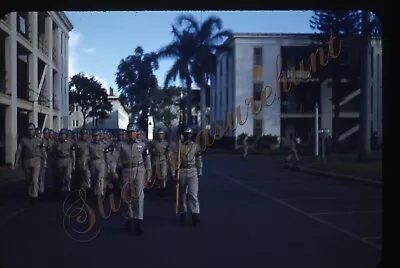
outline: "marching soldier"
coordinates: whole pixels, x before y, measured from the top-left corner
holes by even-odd
[[[179,202],[178,206],[180,215],[179,220],[184,223],[187,213],[187,204],[189,208],[192,215],[192,225],[195,225],[201,221],[198,216],[200,211],[198,196],[198,187],[199,179],[202,175],[202,166],[203,166],[201,154],[199,148],[196,143],[192,141],[193,130],[189,127],[184,127],[184,141],[181,145],[181,150],[179,162],[180,162],[180,175],[177,179],[177,171],[173,170],[172,174],[179,185]]]
[[[72,173],[75,169],[75,147],[73,142],[69,139],[67,139],[68,131],[67,129],[61,129],[59,133],[59,139],[55,146],[55,152],[57,156],[57,163],[59,174],[61,178],[61,191],[66,192],[71,191],[71,185]]]
[[[109,156],[109,152],[110,150],[108,145],[100,140],[101,131],[96,129],[93,133],[93,140],[89,144],[88,148],[89,152],[90,164],[90,171],[92,184],[94,187],[94,192],[95,196],[104,195],[104,190],[105,186],[104,184],[104,180],[108,172],[106,168],[106,164],[108,160]]]
[[[71,141],[72,139],[73,141],[73,135],[72,130],[68,129],[66,130],[67,132],[67,139]]]
[[[42,133],[40,128],[36,128],[35,130],[35,134],[38,138],[42,138]]]
[[[43,143],[41,139],[35,135],[35,126],[32,122],[28,126],[29,133],[27,137],[22,138],[15,155],[15,162],[12,168],[13,170],[18,167],[21,156],[23,157],[23,164],[25,172],[26,179],[29,180],[29,195],[31,199],[31,204],[35,205],[37,201],[39,189],[39,179],[42,160],[45,168],[47,164],[47,157],[45,148]]]
[[[41,185],[39,185],[39,191],[43,189],[48,188],[50,189],[53,188],[53,176],[54,156],[55,158],[54,149],[55,142],[51,137],[51,130],[47,128],[46,127],[43,131],[43,143],[45,147],[47,155],[47,167],[42,167],[40,178]]]
[[[134,220],[134,231],[136,235],[140,235],[144,232],[141,228],[141,223],[143,219],[144,193],[144,179],[147,170],[147,181],[151,181],[151,162],[148,148],[146,146],[143,142],[138,139],[137,135],[140,129],[136,124],[129,124],[127,128],[128,136],[128,140],[119,142],[114,151],[113,156],[111,170],[114,178],[118,179],[118,175],[116,171],[117,164],[120,160],[122,165],[121,176],[124,192],[131,190],[122,204],[123,213],[126,220],[126,231],[130,232],[132,220]]]
[[[161,128],[156,131],[157,139],[151,143],[151,149],[153,169],[153,174],[155,174],[158,181],[159,182],[157,186],[159,194],[164,197],[167,184],[168,164],[169,156],[168,158],[169,152],[169,143],[165,139],[165,130]]]
[[[138,134],[139,137],[138,137],[140,141],[141,141],[147,145],[148,144],[148,140],[147,139],[144,131],[142,130],[140,130]]]
[[[77,178],[81,180],[80,182],[81,184],[81,188],[86,189],[90,189],[91,187],[91,181],[89,165],[89,143],[87,137],[89,133],[89,131],[85,129],[81,129],[79,140],[76,143],[75,147],[76,157],[76,168],[77,166],[76,172]]]

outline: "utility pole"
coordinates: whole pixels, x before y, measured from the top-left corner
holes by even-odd
[[[369,77],[369,67],[371,63],[368,59],[370,59],[369,50],[370,45],[369,38],[370,33],[369,28],[369,12],[365,11],[362,11],[362,24],[361,47],[360,45],[361,53],[361,88],[360,97],[361,101],[360,114],[360,140],[358,158],[360,161],[368,157],[371,151],[371,99]]]

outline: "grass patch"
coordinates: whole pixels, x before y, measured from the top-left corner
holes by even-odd
[[[360,162],[355,155],[334,155],[327,157],[325,165],[322,161],[310,161],[306,163],[307,168],[312,168],[318,170],[340,174],[353,176],[361,178],[376,180],[382,180],[382,160],[376,157],[371,159],[367,161]]]

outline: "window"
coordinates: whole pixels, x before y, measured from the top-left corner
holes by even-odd
[[[79,120],[74,120],[72,121],[73,127],[78,127],[79,126],[78,121]]]
[[[254,119],[253,122],[253,135],[256,136],[262,136],[263,134],[263,120],[261,119]]]
[[[253,83],[253,97],[255,101],[260,101],[261,99],[261,93],[263,89],[263,83],[262,83],[256,82],[258,83]]]
[[[262,66],[263,64],[262,56],[263,58],[262,52],[262,48],[254,48],[253,51],[253,65],[257,65]]]

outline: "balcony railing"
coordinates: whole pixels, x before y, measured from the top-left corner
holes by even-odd
[[[0,20],[2,22],[6,24],[8,24],[8,15],[5,15],[1,17]]]
[[[53,48],[52,51],[52,55],[53,63],[56,64],[57,62],[57,52],[56,48]]]
[[[47,97],[46,95],[41,93],[39,96],[38,100],[38,104],[42,106],[50,107],[50,101]]]
[[[47,41],[44,37],[43,35],[39,35],[38,42],[38,48],[43,54],[48,55],[48,50]]]

